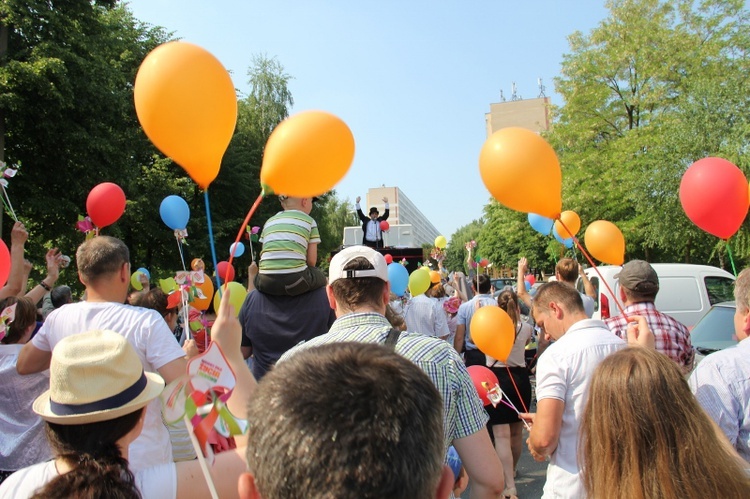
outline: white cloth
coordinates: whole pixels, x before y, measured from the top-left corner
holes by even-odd
[[[595,310],[595,303],[594,299],[587,295],[579,292],[583,303],[585,313],[590,319],[593,315]]]
[[[446,338],[450,333],[447,322],[446,315],[438,299],[421,294],[410,299],[407,303],[404,310],[404,318],[408,331],[416,332],[430,336],[441,338]]]
[[[66,305],[50,314],[38,333],[32,340],[32,344],[40,350],[52,351],[55,345],[64,338],[82,332],[99,329],[107,329],[119,333],[132,344],[141,360],[145,371],[156,372],[165,365],[185,355],[172,334],[164,318],[157,311],[110,302],[80,302]],[[158,397],[148,405],[143,429],[140,436],[132,443],[129,450],[132,470],[144,469],[159,464],[173,462],[169,434],[161,419],[161,407]]]
[[[35,494],[37,490],[58,476],[55,461],[51,460],[21,470],[8,477],[0,486],[0,499],[26,499]],[[177,486],[177,478],[176,467],[174,463],[168,463],[136,472],[133,472],[136,486],[144,499],[169,499],[176,498]]]
[[[689,385],[699,403],[726,435],[741,456],[750,463],[750,339],[746,338],[733,347],[710,354],[698,364],[689,379]]]
[[[539,358],[537,366],[537,383],[536,392],[537,400],[553,398],[565,402],[559,439],[555,451],[551,454],[544,491],[543,498],[583,498],[585,494],[579,474],[581,468],[577,460],[579,426],[587,398],[590,380],[594,370],[605,357],[626,346],[625,342],[612,333],[603,321],[586,319],[573,324],[561,338],[549,346]]]
[[[13,471],[50,459],[52,455],[44,430],[44,422],[31,409],[34,399],[49,388],[49,371],[23,376],[17,373],[16,366],[19,353],[23,345],[19,344],[0,345],[0,416],[0,470]]]
[[[520,322],[517,328],[514,343],[506,363],[501,362],[486,354],[486,365],[489,367],[496,366],[523,367],[526,365],[525,356],[525,347],[529,339],[533,333],[533,327],[529,324],[524,322]]]

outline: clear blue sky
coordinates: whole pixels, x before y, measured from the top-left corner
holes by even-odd
[[[352,129],[356,143],[355,161],[347,175],[336,187],[339,198],[351,200],[382,184],[399,187],[447,238],[458,228],[481,216],[490,197],[479,176],[478,155],[486,136],[484,116],[492,102],[499,102],[501,89],[509,99],[514,80],[522,98],[538,97],[537,78],[542,78],[554,103],[561,103],[553,88],[563,55],[569,51],[567,36],[576,31],[587,33],[608,15],[603,0],[536,0],[516,1],[336,0],[131,0],[128,5],[137,19],[167,28],[179,37],[208,49],[231,71],[235,87],[247,93],[247,71],[254,53],[276,57],[293,79],[290,84],[295,103],[292,113],[316,108],[339,115]]]

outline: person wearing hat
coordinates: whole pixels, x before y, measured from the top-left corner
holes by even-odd
[[[619,284],[619,297],[625,308],[622,315],[606,319],[605,322],[611,331],[623,339],[627,338],[627,328],[630,316],[636,315],[645,317],[647,323],[655,338],[656,350],[665,354],[673,360],[682,369],[685,374],[689,373],[693,366],[694,352],[691,342],[689,330],[681,323],[670,316],[660,312],[656,308],[654,303],[659,289],[659,281],[657,273],[648,262],[641,260],[633,260],[624,264],[620,273],[615,276]]]
[[[389,206],[387,197],[381,198],[385,205],[384,214],[380,217],[377,207],[370,207],[369,216],[365,216],[361,209],[360,205],[361,197],[357,196],[355,204],[358,216],[362,223],[363,237],[363,245],[374,248],[383,248],[383,240],[382,235],[381,222],[387,220],[389,216]]]
[[[186,364],[185,353],[176,341],[164,319],[158,312],[124,304],[127,296],[131,278],[130,255],[127,246],[119,239],[107,236],[98,236],[83,243],[77,250],[76,259],[79,278],[86,288],[86,301],[66,305],[50,313],[37,334],[20,351],[16,368],[19,374],[30,374],[43,371],[49,368],[53,350],[62,339],[88,330],[105,329],[116,331],[128,340],[135,347],[143,368],[147,371],[159,373],[168,383],[184,374]],[[145,468],[151,465],[172,462],[173,458],[167,430],[161,420],[161,408],[156,401],[147,408],[145,422],[141,437],[134,443],[130,451],[134,469]]]
[[[391,345],[395,351],[416,364],[428,374],[442,396],[443,409],[444,451],[452,444],[460,455],[471,481],[472,497],[500,497],[504,486],[502,466],[493,448],[485,426],[488,418],[461,358],[448,342],[416,332],[402,332],[392,327],[384,315],[390,296],[387,264],[383,255],[369,247],[357,245],[346,248],[332,258],[329,268],[329,282],[326,291],[330,306],[335,310],[337,318],[329,332],[294,347],[281,357],[280,364],[293,358],[301,350],[329,343],[349,342],[370,343]]]
[[[197,498],[209,497],[210,493],[198,461],[162,464],[137,471],[131,469],[129,446],[139,435],[144,425],[145,407],[159,396],[164,388],[164,380],[159,374],[144,371],[136,351],[122,335],[109,330],[95,330],[63,338],[53,351],[50,369],[49,389],[36,398],[31,408],[47,423],[47,433],[56,458],[23,469],[10,476],[0,487],[0,498],[23,498],[38,494],[42,497],[98,497]],[[247,403],[256,385],[239,351],[241,328],[225,295],[214,330],[214,339],[220,346],[238,382],[226,404],[237,418],[247,418]],[[237,480],[246,467],[244,452],[245,436],[238,437],[238,449],[218,454],[213,468],[221,470],[222,476],[213,480],[220,497],[237,497]]]

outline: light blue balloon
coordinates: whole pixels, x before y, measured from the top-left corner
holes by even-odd
[[[185,229],[190,217],[190,208],[184,199],[176,195],[169,195],[161,202],[160,209],[160,215],[164,223],[173,230],[181,229]]]
[[[530,291],[532,286],[530,282],[529,281],[525,281],[524,280],[525,284],[526,291]]]
[[[529,223],[534,230],[546,236],[549,235],[554,225],[554,220],[545,217],[537,214],[532,213],[528,213],[528,219]]]
[[[146,268],[140,267],[142,268],[138,268],[137,271],[142,273],[146,275],[149,280],[150,280],[150,273]]]
[[[236,243],[232,243],[230,246],[230,255],[234,254],[234,257],[239,257],[244,254],[245,248],[243,243],[242,242],[238,242]],[[235,251],[235,247],[236,245],[236,249]]]
[[[391,292],[400,297],[403,296],[407,288],[409,279],[409,273],[405,266],[395,262],[388,265],[388,275],[390,284]]]
[[[563,239],[558,233],[556,227],[553,227],[552,232],[556,240],[557,240],[567,248],[572,248],[572,247],[574,243],[573,238],[571,238]]]

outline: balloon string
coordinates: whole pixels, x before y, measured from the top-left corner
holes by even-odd
[[[529,412],[522,397],[518,388],[516,384],[513,376],[508,365],[507,367],[507,365],[505,366],[508,372],[508,374],[513,384],[515,390],[520,400],[525,413]]]
[[[209,200],[208,189],[204,190],[204,198],[206,210],[209,239],[211,253],[214,269],[218,268],[217,258],[216,255],[214,238],[213,234]],[[221,281],[220,277],[217,271],[215,277],[217,284],[217,290],[220,300],[222,295],[221,285]]]
[[[588,261],[599,277],[600,282],[604,283],[605,287],[609,292],[620,311],[623,317],[627,317],[624,308],[607,282],[604,278],[593,260],[577,238],[572,233],[567,227],[561,218],[556,219],[559,221],[567,233],[572,235],[573,240],[576,246],[578,247],[582,254]]]
[[[183,270],[184,271],[186,271],[186,267],[183,253],[182,244],[181,244],[179,236],[176,236],[176,239],[178,247],[178,251],[181,259]]]
[[[5,187],[0,184],[0,187],[2,187],[2,191],[4,196],[3,202],[6,206],[15,222],[18,222],[18,219],[13,208],[9,197],[5,188]],[[7,200],[7,204],[6,205],[6,200]]]
[[[735,277],[737,277],[737,272],[731,249],[731,247],[729,243],[729,239],[725,240],[725,241],[728,254],[732,267],[733,271]]]
[[[263,198],[263,192],[261,192],[258,197],[253,204],[247,214],[238,232],[235,242],[233,246],[233,250],[230,255],[229,262],[227,269],[227,276],[232,264],[235,252],[245,230],[253,214],[254,214]],[[251,251],[251,255],[254,261],[254,257],[252,247],[252,236],[250,241]]]
[[[507,402],[501,398],[499,403],[502,403],[508,407],[512,409],[520,416],[520,412],[507,395],[498,384],[496,386],[500,391],[501,395],[507,399]],[[526,421],[519,417],[524,424],[524,425],[530,432],[532,430]],[[525,412],[529,412],[526,409]],[[524,407],[525,410],[525,404]]]

